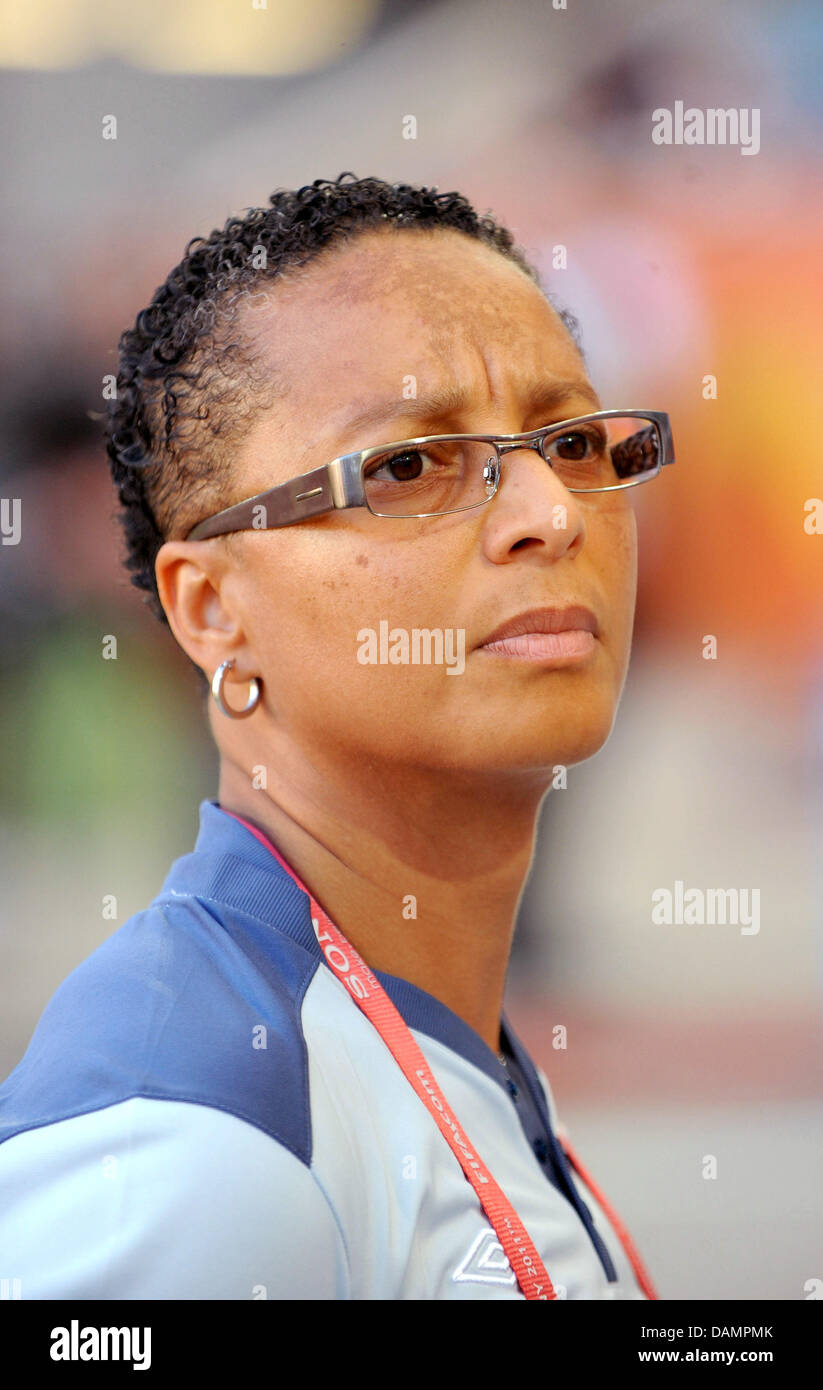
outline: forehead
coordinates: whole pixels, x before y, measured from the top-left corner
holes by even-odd
[[[414,376],[418,390],[481,383],[494,394],[516,389],[518,375],[530,383],[537,376],[586,378],[582,358],[560,318],[533,280],[496,250],[452,229],[400,230],[389,228],[361,233],[345,244],[332,246],[306,266],[291,269],[250,304],[243,321],[244,330],[252,334],[259,356],[280,384],[279,396],[286,414],[319,434],[365,407],[375,397],[396,394],[400,403],[408,379]],[[324,421],[313,425],[319,410]]]

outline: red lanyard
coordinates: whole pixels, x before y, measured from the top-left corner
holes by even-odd
[[[331,920],[268,838],[255,826],[234,812],[226,811],[249,829],[311,900],[312,925],[327,964],[348,989],[359,1008],[365,1013],[398,1063],[412,1087],[429,1110],[460,1163],[504,1249],[526,1300],[550,1300],[558,1297],[536,1249],[515,1210],[458,1125],[420,1049],[403,1018],[372,971]],[[650,1300],[658,1297],[625,1227],[580,1163],[567,1140],[557,1134],[567,1159],[601,1206],[617,1234],[642,1289]]]

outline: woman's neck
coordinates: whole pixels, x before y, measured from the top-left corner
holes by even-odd
[[[499,1051],[503,995],[519,899],[532,857],[539,791],[514,796],[481,794],[440,774],[429,778],[404,774],[394,786],[383,779],[381,799],[373,779],[366,788],[347,778],[344,796],[335,794],[334,782],[311,766],[290,777],[280,760],[276,788],[256,789],[244,767],[222,758],[218,799],[221,806],[250,820],[266,834],[339,929],[372,968],[400,977],[433,995],[471,1026],[495,1053]]]

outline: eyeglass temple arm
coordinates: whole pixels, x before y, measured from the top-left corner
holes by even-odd
[[[280,528],[335,509],[364,504],[359,464],[360,454],[346,456],[308,472],[223,510],[195,526],[186,536],[185,540],[200,540],[238,530]]]

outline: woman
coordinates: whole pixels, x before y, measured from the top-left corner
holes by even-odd
[[[592,756],[609,736],[627,670],[636,586],[636,535],[630,488],[673,460],[667,416],[657,412],[605,413],[587,375],[572,317],[555,309],[510,234],[463,197],[348,175],[285,193],[194,244],[124,337],[107,438],[133,577],[201,675],[220,761],[219,797],[202,802],[195,850],[174,862],[159,895],[79,966],[51,999],[24,1058],[0,1091],[0,1241],[29,1298],[585,1299],[656,1296],[628,1238],[563,1143],[548,1079],[527,1054],[501,1008],[516,911],[533,852],[536,816],[556,770]]]

